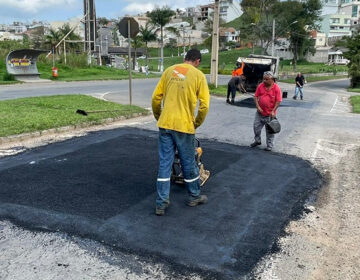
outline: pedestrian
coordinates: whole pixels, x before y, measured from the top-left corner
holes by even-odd
[[[226,102],[230,104],[234,104],[235,102],[236,91],[246,93],[246,91],[244,87],[244,83],[245,77],[243,76],[233,76],[228,83],[227,92],[227,97]],[[231,94],[231,102],[230,99],[230,92]]]
[[[157,181],[156,215],[164,215],[166,209],[170,203],[169,197],[170,191],[170,180],[175,151],[177,148],[179,154],[185,183],[189,196],[187,203],[188,206],[196,206],[207,202],[207,196],[200,193],[199,171],[195,161],[195,131],[204,121],[209,108],[210,99],[209,90],[205,75],[201,71],[197,69],[201,61],[201,54],[199,50],[192,49],[187,52],[183,63],[172,66],[165,70],[153,93],[152,100],[152,109],[159,128],[159,167]],[[195,118],[196,106],[198,105],[197,114]]]
[[[295,80],[296,83],[295,88],[295,93],[293,97],[294,100],[296,100],[299,93],[300,91],[300,99],[303,100],[303,87],[306,82],[305,77],[299,72],[296,77]]]
[[[266,128],[266,142],[267,146],[264,151],[271,151],[273,147],[275,134],[271,132],[270,128],[266,125],[272,118],[276,117],[277,110],[282,100],[281,90],[279,86],[275,83],[274,77],[272,72],[268,71],[263,74],[263,82],[259,84],[256,90],[254,98],[257,110],[255,115],[255,119],[253,124],[254,134],[255,134],[254,141],[250,146],[255,147],[261,144],[261,132],[264,124]]]

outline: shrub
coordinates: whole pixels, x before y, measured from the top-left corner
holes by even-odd
[[[14,75],[10,74],[6,72],[5,72],[3,76],[3,80],[6,81],[14,81],[16,80]]]

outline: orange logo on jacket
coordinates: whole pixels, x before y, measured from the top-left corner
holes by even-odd
[[[186,75],[189,69],[190,68],[188,68],[177,66],[173,71],[173,77],[175,77],[183,79],[183,80],[186,79]]]

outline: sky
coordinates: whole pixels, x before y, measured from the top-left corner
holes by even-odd
[[[75,17],[79,17],[83,15],[83,0],[0,0],[0,23],[8,24],[15,21],[28,22],[44,20],[49,22],[54,21],[65,21]],[[173,9],[179,8],[192,7],[201,4],[208,4],[214,1],[206,0],[123,0],[95,0],[95,2],[97,17],[118,18],[119,16],[130,15],[134,15],[151,10],[156,6],[161,7],[166,5]]]

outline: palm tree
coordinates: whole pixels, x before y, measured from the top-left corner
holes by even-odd
[[[161,53],[160,55],[161,57],[160,72],[163,72],[164,69],[163,64],[163,30],[164,26],[170,22],[171,18],[171,17],[175,15],[175,12],[165,5],[163,8],[157,8],[152,11],[147,13],[147,15],[150,19],[152,24],[153,24],[160,27],[160,41]]]
[[[70,25],[67,23],[60,28],[59,29],[59,33],[61,34],[61,38],[62,38],[68,34],[69,33],[70,33],[66,38],[66,40],[71,40],[76,41],[82,39],[78,35],[74,33],[74,29],[72,32]],[[70,43],[70,48],[77,49],[79,49],[80,45],[80,43]]]
[[[54,52],[53,48],[58,44],[58,42],[61,40],[62,36],[59,31],[53,30],[55,29],[50,28],[49,33],[48,35],[45,35],[44,40],[45,45],[49,45]]]
[[[139,32],[140,36],[142,37],[142,41],[145,43],[146,53],[146,65],[148,65],[148,46],[147,46],[149,42],[157,40],[156,39],[156,35],[154,29],[151,25],[150,23],[146,23],[145,27],[141,26],[140,25]]]
[[[134,63],[133,67],[135,68],[136,61],[137,57],[137,49],[141,48],[143,45],[143,41],[141,36],[139,35],[138,35],[132,39],[131,40],[131,44],[134,49]]]

